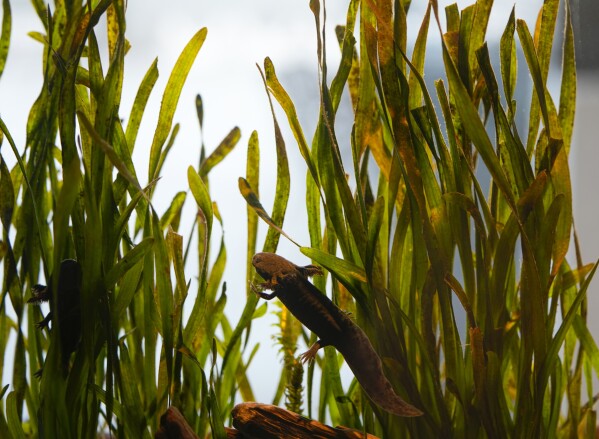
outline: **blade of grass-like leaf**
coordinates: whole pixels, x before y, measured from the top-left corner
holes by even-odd
[[[438,120],[433,126],[436,140],[438,145],[444,146],[443,150],[439,151],[443,158],[439,167],[447,166],[446,186],[445,190],[448,191],[452,187],[461,192],[466,192],[469,186],[467,177],[461,171],[462,163],[467,161],[463,160],[463,155],[457,143],[456,129],[454,125],[448,96],[443,81],[439,79],[435,83],[435,89],[441,110],[445,123],[449,145],[449,152],[443,151],[448,148],[445,146],[443,137],[440,131]],[[434,115],[434,108],[429,93],[425,91],[426,104],[430,115]],[[451,181],[450,176],[456,181],[450,186]],[[419,79],[421,87],[425,80]]]
[[[207,28],[202,28],[193,36],[181,53],[172,71],[167,83],[163,96],[159,113],[157,126],[155,132],[150,151],[149,169],[148,174],[150,181],[155,178],[161,151],[171,129],[173,118],[184,83],[196,57],[205,40],[207,33]]]
[[[468,328],[472,354],[472,369],[476,394],[479,403],[482,403],[484,396],[485,377],[486,371],[485,362],[486,364],[485,354],[483,346],[483,336],[479,328],[475,326],[474,322],[470,321],[470,328]],[[454,277],[449,283],[459,287],[459,283]],[[458,291],[452,287],[456,293]],[[482,411],[484,412],[484,407]]]
[[[126,420],[123,426],[131,437],[148,437],[148,430],[146,425],[148,421],[143,412],[143,407],[137,384],[137,374],[131,361],[126,343],[120,342],[119,347],[120,390],[122,393],[120,404],[125,413],[121,413],[120,419]]]
[[[457,64],[460,17],[460,11],[456,2],[445,7],[445,12],[447,27],[447,32],[442,36],[448,46],[448,47],[452,60]],[[437,18],[439,16],[437,1],[433,1],[433,9]]]
[[[561,130],[557,124],[556,114],[552,114],[554,110],[553,105],[550,101],[551,99],[546,90],[545,78],[542,73],[539,59],[535,50],[534,44],[527,25],[524,20],[518,19],[516,28],[533,81],[534,86],[545,128],[549,139],[561,139]],[[532,126],[529,130],[529,149],[531,144],[536,137],[536,132],[531,132]],[[533,108],[531,108],[531,119],[533,114]]]
[[[366,298],[362,289],[362,285],[367,283],[367,278],[364,269],[346,260],[340,259],[333,255],[327,253],[315,248],[304,247],[300,247],[300,251],[305,255],[331,272],[335,278],[344,285],[356,300],[364,309],[368,309]]]
[[[120,33],[119,26],[115,5],[111,3],[106,12],[106,23],[108,46],[109,58],[113,57],[118,38]]]
[[[567,271],[563,274],[562,281],[562,289],[566,290],[567,289],[572,287],[576,284],[581,283],[591,270],[594,264],[587,264],[579,268]]]
[[[599,377],[599,349],[585,321],[579,314],[576,314],[572,322],[573,327],[590,364],[595,371],[595,375]]]
[[[140,334],[140,343],[139,350],[143,349],[143,355],[140,360],[141,365],[141,371],[142,389],[140,393],[146,407],[152,404],[156,404],[157,395],[156,374],[156,363],[157,335],[161,329],[161,325],[154,296],[155,277],[154,250],[148,252],[144,258],[141,282],[141,291],[138,297],[140,311],[135,314],[139,322]],[[144,236],[151,236],[150,214],[148,213],[145,218]]]
[[[373,275],[373,267],[375,266],[377,255],[376,256],[377,246],[383,247],[383,251],[387,251],[384,244],[379,242],[379,234],[381,231],[381,227],[383,223],[383,218],[385,214],[385,200],[383,197],[379,197],[372,208],[370,214],[368,221],[368,231],[366,250],[366,257],[364,263],[367,276],[372,279]],[[377,283],[383,280],[379,279],[375,282]]]
[[[275,196],[273,204],[272,215],[273,223],[282,228],[287,207],[290,189],[290,179],[288,159],[285,144],[275,113],[265,74],[259,69],[266,92],[273,121],[275,138],[277,165]],[[265,241],[265,246],[270,246],[277,247],[280,234],[274,229],[269,227]]]
[[[116,153],[132,175],[137,179],[137,175],[130,151],[127,143],[124,130],[120,120],[114,120],[112,128],[112,136],[113,140],[112,145]],[[126,182],[126,179],[122,176],[117,176],[116,180],[113,184],[113,197],[116,204],[119,204],[122,199],[125,188],[129,190],[132,197],[135,195],[136,191],[132,190]]]
[[[163,166],[170,151],[174,145],[176,139],[180,129],[180,124],[176,123],[173,128],[164,147],[161,151],[155,170],[156,178],[160,175]]]
[[[355,282],[363,283],[367,282],[366,274],[362,268],[350,262],[324,252],[318,249],[306,247],[301,247],[300,251],[308,257],[323,266],[337,277],[345,280],[344,285],[360,285]]]
[[[30,200],[34,216],[38,238],[40,243],[41,254],[43,265],[44,267],[48,267],[48,259],[46,254],[42,236],[40,235],[40,231],[42,230],[36,198],[30,182],[26,168],[24,163],[13,139],[9,131],[2,118],[0,116],[0,129],[8,141],[19,166],[27,191],[30,196]],[[46,271],[46,276],[49,276]]]
[[[210,236],[207,232],[207,222],[204,213],[199,208],[197,216],[199,226],[198,229],[198,244],[199,270],[200,270],[198,290],[190,317],[185,326],[183,334],[183,342],[195,348],[195,341],[201,333],[200,328],[205,316],[208,304],[206,295],[208,270],[207,262],[208,252],[208,244],[210,241]]]
[[[499,139],[504,141],[509,157],[510,163],[505,167],[507,171],[511,173],[516,184],[518,191],[517,195],[520,195],[530,184],[534,178],[533,171],[528,159],[525,149],[516,133],[512,132],[506,115],[500,104],[498,85],[493,72],[487,46],[485,43],[476,53],[479,65],[485,79],[485,83],[489,92],[495,116],[497,130],[499,131]]]
[[[320,0],[310,0],[309,5],[312,12],[315,18],[316,29],[317,37],[317,46],[318,64],[322,70],[323,58],[323,45],[322,36],[320,30]]]
[[[126,130],[126,138],[127,144],[131,153],[133,152],[139,128],[146,106],[147,102],[159,75],[157,65],[157,59],[155,59],[144,76],[138,90],[130,112]]]
[[[576,73],[574,57],[573,37],[568,5],[566,16],[562,79],[559,116],[557,116],[560,129],[559,135],[563,137],[563,146],[559,149],[551,170],[551,180],[556,196],[564,195],[565,199],[556,230],[555,243],[553,249],[553,264],[551,276],[555,276],[564,260],[570,246],[570,242],[572,223],[572,191],[568,157],[574,119],[576,95]],[[550,118],[555,117],[553,107],[550,107]]]
[[[367,224],[367,203],[366,199],[370,200],[368,193],[369,189],[368,172],[368,161],[370,157],[370,152],[368,149],[364,150],[364,154],[362,154],[361,149],[357,142],[356,135],[356,126],[354,122],[351,133],[350,144],[352,155],[353,169],[356,181],[355,196],[357,200],[357,206],[359,209],[363,224]],[[310,194],[308,193],[306,197],[308,201],[309,226],[318,231],[318,239],[320,239],[320,229],[315,229],[320,217],[315,215],[317,209],[318,203],[311,205]],[[311,241],[312,247],[320,248],[320,245],[316,245]],[[315,224],[309,224],[312,220]],[[313,219],[309,216],[316,216]],[[311,189],[308,186],[307,191]]]
[[[463,368],[458,367],[458,361],[462,356],[461,347],[449,297],[444,280],[445,274],[449,266],[447,244],[442,242],[440,238],[446,238],[448,234],[435,229],[440,226],[445,227],[439,223],[444,214],[435,219],[435,228],[430,218],[424,191],[425,185],[427,189],[426,195],[434,195],[432,205],[437,208],[439,201],[439,192],[436,183],[429,173],[430,164],[425,164],[428,174],[422,175],[417,171],[424,164],[424,158],[421,153],[419,162],[414,151],[418,147],[413,136],[404,111],[400,105],[391,113],[398,113],[392,119],[394,136],[404,165],[405,173],[414,197],[415,205],[421,222],[424,240],[431,263],[437,288],[446,290],[439,293],[441,317],[440,321],[443,328],[443,346],[448,377],[455,381],[462,395],[465,391]],[[387,103],[394,102],[396,107],[399,102],[404,102],[407,109],[407,96],[399,94],[398,90],[392,89],[388,91],[390,97],[385,98]],[[395,71],[403,89],[407,89],[407,80],[398,67]]]
[[[25,439],[25,434],[22,427],[20,418],[18,414],[18,409],[16,403],[16,394],[14,390],[7,395],[6,401],[7,421],[9,430],[12,438],[17,439]]]
[[[338,362],[337,353],[335,349],[329,346],[324,349],[325,360],[327,363],[323,371],[326,376],[323,377],[326,382],[325,384],[330,390],[337,404],[337,408],[339,412],[339,420],[333,422],[343,425],[347,425],[351,422],[350,413],[351,406],[349,405],[347,400],[344,401],[345,392],[341,383],[340,366]]]
[[[119,33],[118,38],[115,42],[115,54],[111,56],[108,70],[104,79],[98,78],[98,82],[102,84],[102,91],[98,98],[98,105],[96,111],[95,128],[102,138],[110,139],[108,136],[111,131],[114,120],[118,118],[118,111],[121,99],[124,71],[124,54],[125,48],[124,35]],[[97,73],[101,76],[101,70]]]
[[[58,437],[57,431],[61,432],[62,437],[69,438],[74,437],[71,430],[72,426],[66,405],[65,391],[66,385],[62,372],[60,353],[58,347],[58,342],[57,335],[52,334],[44,364],[42,377],[40,385],[40,414],[46,422],[44,426],[44,434],[51,438]],[[52,339],[53,336],[57,338]]]
[[[312,153],[315,158],[321,181],[323,195],[322,199],[327,214],[327,223],[330,222],[329,245],[335,245],[332,240],[337,240],[343,254],[353,259],[357,257],[363,259],[365,254],[365,226],[362,222],[362,217],[347,182],[347,176],[344,170],[341,155],[335,133],[335,108],[327,82],[327,75],[325,33],[324,26],[321,35],[319,8],[316,1],[311,7],[315,19],[319,41],[318,52],[321,67],[320,84],[320,115],[312,145]],[[345,84],[349,71],[343,72],[337,77]],[[326,12],[323,16],[326,22]],[[329,248],[330,253],[334,251]]]
[[[202,162],[199,172],[200,176],[204,177],[209,173],[211,169],[223,160],[233,149],[241,137],[241,133],[239,128],[235,126],[210,155]]]
[[[206,376],[201,364],[191,350],[186,346],[184,345],[179,347],[179,351],[187,358],[192,361],[190,362],[200,370],[199,377],[200,375],[199,383],[200,391],[198,397],[200,411],[199,418],[196,423],[198,433],[204,431],[207,427],[209,421],[208,398],[207,396],[208,388]],[[192,372],[194,376],[198,373],[193,370]]]
[[[0,435],[2,435],[2,437],[11,437],[11,435],[6,418],[4,413],[0,413]],[[9,384],[7,384],[2,390],[0,398],[4,398],[4,395],[9,386]]]
[[[208,407],[210,415],[209,420],[210,420],[211,430],[213,437],[217,439],[227,439],[227,434],[224,429],[224,419],[220,411],[218,400],[213,388],[210,388],[208,398]]]
[[[224,236],[221,240],[219,250],[215,261],[211,268],[207,284],[206,295],[208,301],[211,302],[215,300],[217,291],[221,284],[227,260],[227,253],[225,245]]]
[[[444,280],[450,265],[448,258],[449,233],[442,230],[450,224],[443,224],[445,215],[442,210],[438,210],[438,214],[430,215],[430,209],[443,209],[437,182],[431,171],[428,159],[418,148],[418,140],[412,133],[412,129],[402,108],[396,108],[397,116],[392,118],[395,141],[404,164],[404,171],[414,197],[416,212],[421,219],[412,220],[421,223],[423,236],[435,281],[436,287],[439,291],[438,297],[440,302],[439,307],[441,314],[440,322],[443,334],[442,340],[447,376],[455,382],[461,394],[465,394],[464,370],[457,365],[462,357],[462,350],[450,300],[450,296]],[[407,80],[397,67],[397,78],[404,89],[408,87]],[[394,101],[399,99],[407,109],[407,96],[398,94],[397,89],[395,97],[386,101]],[[427,206],[427,197],[431,197],[430,206]]]
[[[19,417],[23,417],[23,412],[25,396],[27,389],[27,378],[26,374],[27,362],[26,356],[27,352],[25,346],[25,337],[23,331],[19,328],[16,335],[16,345],[13,353],[12,382],[12,387],[14,388],[14,392],[16,403],[17,412]]]
[[[447,215],[447,210],[442,199],[441,187],[434,171],[428,154],[426,153],[425,146],[420,144],[420,137],[413,135],[412,140],[425,194],[429,211],[428,216],[430,217],[429,221],[433,228],[436,235],[437,246],[439,245],[442,256],[445,257],[450,254],[452,245],[451,238],[450,221]],[[415,128],[410,126],[412,130]],[[433,154],[432,150],[429,151]]]
[[[57,201],[53,219],[54,233],[54,266],[57,267],[62,259],[68,256],[65,251],[69,234],[69,222],[74,203],[79,195],[81,178],[80,163],[79,158],[76,156],[68,163],[63,164],[63,184]]]
[[[202,342],[198,355],[200,359],[207,359],[211,352],[211,345],[208,340],[216,342],[215,335],[218,326],[220,325],[225,333],[225,342],[230,340],[227,330],[227,323],[223,313],[227,302],[226,287],[226,283],[222,283],[221,293],[217,300],[208,303],[209,311],[205,316],[204,332],[201,339],[196,338],[194,348],[198,349],[197,343]],[[239,345],[233,343],[231,350],[234,358],[233,363],[237,362],[241,356]],[[224,374],[226,362],[223,362],[222,370]],[[222,347],[220,347],[222,353]]]
[[[207,237],[211,235],[213,220],[213,213],[212,202],[207,188],[199,175],[192,166],[189,166],[187,172],[190,189],[199,207],[202,211],[206,219],[207,227]]]
[[[154,237],[146,237],[137,245],[124,255],[107,273],[105,279],[104,284],[107,289],[112,289],[118,280],[145,256],[147,251],[152,248],[154,241]]]
[[[317,131],[324,134],[320,137],[317,151],[321,175],[327,175],[321,180],[328,200],[335,199],[335,204],[339,203],[336,197],[339,197],[345,218],[341,214],[341,210],[335,211],[335,205],[331,205],[328,212],[335,225],[335,230],[341,249],[348,258],[350,249],[349,244],[354,245],[358,250],[359,257],[364,257],[365,252],[366,232],[359,209],[350,188],[348,183],[347,174],[344,169],[339,148],[334,129],[335,122],[333,105],[328,87],[324,82],[321,86],[321,117]],[[329,183],[329,174],[334,177]],[[350,228],[346,231],[346,224]]]
[[[576,70],[575,61],[574,38],[571,13],[570,9],[569,2],[565,2],[566,15],[565,20],[565,34],[562,64],[562,73],[559,112],[559,120],[561,127],[565,149],[568,154],[570,149],[571,139],[573,130],[576,96]]]
[[[490,406],[489,413],[494,419],[494,425],[493,432],[498,432],[497,437],[509,437],[508,432],[513,432],[513,421],[504,396],[504,384],[502,381],[504,378],[504,374],[501,369],[500,361],[496,353],[492,351],[485,352],[487,363],[486,379],[487,397]]]
[[[417,75],[420,72],[424,71],[424,66],[429,25],[430,21],[430,14],[431,6],[429,2],[413,48],[412,57],[408,82],[410,91],[409,96],[409,109],[413,109],[421,106],[423,93],[422,84]]]
[[[521,315],[520,319],[525,349],[534,352],[535,361],[542,361],[546,354],[547,346],[546,303],[545,296],[546,294],[545,285],[542,285],[539,270],[539,263],[535,253],[532,249],[527,235],[522,235],[522,264],[520,280],[521,308]]]
[[[248,142],[246,170],[246,180],[249,186],[254,188],[257,199],[259,196],[259,179],[260,151],[258,135],[257,131],[253,131]],[[251,206],[248,203],[247,210],[247,232],[248,238],[246,256],[246,293],[250,294],[250,284],[252,277],[252,258],[256,251],[258,221],[258,217]]]
[[[166,211],[161,217],[160,222],[161,229],[165,230],[167,226],[171,226],[175,231],[178,230],[179,225],[181,216],[181,212],[187,196],[186,192],[181,191],[176,194]]]
[[[475,80],[477,75],[476,60],[476,51],[484,44],[490,14],[493,4],[493,0],[479,0],[475,3],[475,7],[471,32],[469,38],[469,44],[468,63],[473,69],[471,80]]]
[[[203,100],[200,94],[198,94],[197,93],[195,102],[196,110],[196,114],[198,118],[199,128],[200,126],[201,135],[203,135],[204,123],[204,109]],[[202,148],[203,146],[203,138],[202,140]]]
[[[306,175],[306,206],[308,218],[307,223],[308,231],[310,238],[310,243],[313,248],[321,248],[322,244],[321,212],[321,196],[319,190],[314,181]]]
[[[104,152],[110,161],[124,178],[139,191],[143,193],[143,191],[139,183],[134,175],[132,175],[126,165],[116,153],[112,146],[100,137],[84,113],[77,112],[80,121],[87,131],[92,137],[96,143]],[[149,201],[149,197],[145,196],[144,197]]]
[[[174,299],[172,319],[174,332],[173,337],[175,347],[179,346],[183,339],[180,333],[182,326],[183,305],[188,294],[189,283],[186,279],[184,271],[183,254],[183,237],[169,228],[167,232],[166,240],[168,255],[175,274],[176,284],[174,291]],[[174,353],[175,358],[174,362],[173,385],[173,389],[171,397],[175,401],[179,400],[181,393],[181,385],[182,363],[181,353],[177,349]]]
[[[360,51],[363,54],[359,60],[359,75],[358,88],[356,92],[359,97],[355,105],[355,142],[359,149],[359,153],[362,155],[367,144],[381,172],[388,181],[390,179],[392,158],[387,146],[383,142],[383,127],[381,121],[381,115],[377,103],[375,92],[376,77],[374,71],[371,67],[368,56],[370,48],[367,45],[367,41],[362,35],[360,43]]]
[[[455,204],[465,211],[469,213],[474,221],[475,228],[477,232],[481,237],[481,241],[486,242],[487,238],[485,225],[482,217],[480,211],[472,199],[463,194],[455,192],[443,193],[443,198],[447,201]]]
[[[113,231],[112,235],[113,239],[112,245],[109,248],[116,248],[118,245],[119,240],[120,240],[125,232],[129,220],[134,209],[138,207],[139,202],[144,194],[147,193],[148,187],[152,185],[157,182],[155,181],[149,185],[141,191],[139,191],[131,197],[131,200],[127,206],[123,209],[121,214],[116,221],[113,227]]]
[[[300,149],[300,152],[307,165],[311,175],[315,182],[319,182],[318,172],[311,158],[310,151],[301,127],[294,104],[289,96],[278,80],[272,61],[267,57],[264,61],[264,70],[266,82],[268,89],[279,103],[285,112],[288,119],[289,124]]]
[[[330,93],[331,91],[331,100],[334,113],[337,111],[345,85],[348,79],[352,65],[352,62],[356,41],[351,29],[346,29],[342,45],[342,54],[338,70],[331,84]]]
[[[213,339],[212,346],[212,366],[210,374],[210,387],[208,391],[208,407],[210,414],[210,423],[213,436],[217,439],[227,439],[227,436],[224,430],[224,419],[221,410],[219,406],[219,402],[215,387],[216,379],[216,366],[217,362],[216,360],[217,352],[215,339]],[[222,368],[224,371],[224,363]]]
[[[504,227],[495,248],[495,253],[492,259],[495,261],[491,275],[490,283],[491,291],[490,297],[491,301],[491,309],[493,313],[495,324],[499,324],[499,317],[504,309],[509,298],[505,298],[506,288],[506,281],[511,266],[514,262],[514,250],[517,238],[521,232],[516,215],[513,212]],[[525,222],[533,208],[539,201],[545,190],[547,183],[547,177],[546,173],[540,173],[518,202],[519,211],[519,220]]]
[[[274,124],[277,153],[277,179],[272,219],[266,212],[247,180],[242,177],[238,179],[240,192],[246,201],[255,211],[270,227],[263,246],[263,251],[270,252],[276,251],[280,233],[299,247],[301,246],[290,238],[281,228],[284,219],[289,193],[289,170],[284,143],[269,95],[268,96]],[[243,331],[250,325],[259,296],[254,294],[249,294],[242,315],[229,340],[223,356],[223,370]],[[265,87],[267,87],[266,79],[261,71]]]
[[[144,263],[140,260],[137,264],[125,272],[119,284],[119,289],[111,311],[115,322],[119,322],[122,313],[129,305],[133,299],[134,295],[139,291],[142,272],[144,268]],[[149,237],[145,239],[150,239]]]
[[[558,330],[553,337],[548,347],[547,353],[541,366],[536,384],[537,389],[541,392],[546,388],[549,377],[553,370],[558,359],[558,355],[566,335],[572,325],[575,318],[579,311],[579,307],[585,298],[587,290],[599,264],[597,261],[593,268],[585,280],[565,316]]]
[[[0,220],[6,232],[10,231],[13,213],[15,206],[15,199],[14,188],[11,176],[3,157],[0,154]]]
[[[545,238],[543,242],[536,245],[537,257],[539,259],[540,269],[542,273],[548,273],[550,268],[553,253],[558,254],[557,258],[553,260],[552,274],[547,281],[548,286],[553,280],[553,278],[557,273],[565,255],[555,251],[557,246],[562,245],[562,242],[557,242],[557,239],[563,239],[559,230],[560,221],[563,217],[562,213],[564,209],[566,198],[563,194],[559,194],[553,198],[547,209],[545,217],[540,227],[540,236]],[[572,223],[568,223],[569,231]]]
[[[490,246],[493,247],[497,241],[498,235],[496,225],[497,222],[491,213],[490,208],[486,200],[485,196],[479,183],[475,176],[475,170],[467,163],[468,167],[468,171],[472,179],[472,184],[474,188],[478,203],[481,208],[487,229],[489,242]]]
[[[247,180],[240,176],[238,180],[239,184],[239,188],[240,192],[250,207],[252,207],[256,214],[271,227],[279,233],[284,236],[297,246],[302,247],[288,235],[282,230],[266,212],[255,193],[254,193]]]
[[[513,119],[515,109],[512,100],[516,86],[517,72],[517,63],[516,50],[514,38],[515,26],[515,7],[513,7],[505,29],[500,40],[500,67],[503,87],[510,115],[510,119]]]
[[[152,234],[154,238],[154,251],[156,270],[156,286],[157,302],[161,319],[163,348],[165,359],[168,386],[164,390],[169,392],[172,377],[173,365],[173,351],[176,341],[174,337],[175,333],[174,323],[172,319],[173,313],[173,291],[170,274],[170,267],[166,245],[162,230],[159,227],[159,220],[157,215],[152,209]],[[159,396],[162,397],[159,389]]]
[[[10,44],[10,40],[12,24],[12,16],[10,2],[9,0],[3,0],[3,8],[2,29],[0,37],[0,76],[1,78],[5,66],[9,48]]]
[[[337,175],[334,157],[332,156],[336,153],[335,148],[327,132],[326,122],[323,121],[323,113],[327,111],[321,108],[321,113],[319,117],[319,122],[312,143],[312,149],[319,172],[320,180],[322,187],[322,192],[321,199],[325,207],[327,213],[326,222],[331,225],[331,229],[334,233],[335,238],[339,241],[339,245],[343,254],[349,257],[350,251],[346,219],[344,215],[343,205],[337,183],[344,184],[337,179]],[[366,240],[359,240],[358,244],[363,245]]]
[[[471,77],[476,74],[476,65],[470,63],[470,56],[473,50],[471,42],[472,29],[474,25],[477,2],[466,7],[460,11],[459,29],[457,37],[457,60],[455,64],[463,84],[467,89],[469,94],[472,94],[474,85]]]
[[[260,347],[260,343],[256,343],[250,352],[246,365],[241,360],[238,368],[236,372],[236,378],[239,389],[239,392],[243,401],[255,401],[255,397],[251,385],[247,376],[247,371],[250,367],[251,363],[254,358]],[[265,311],[265,307],[261,307],[257,310],[264,309]]]
[[[443,43],[443,55],[451,91],[454,97],[456,107],[463,123],[463,126],[468,136],[474,143],[478,151],[498,186],[504,194],[509,205],[515,210],[515,200],[509,183],[500,164],[484,126],[475,108],[451,58],[447,46]],[[436,17],[440,33],[441,28],[438,16]]]
[[[467,316],[470,333],[471,337],[473,335],[472,330],[474,329],[478,329],[472,307],[466,293],[457,279],[448,271],[445,278],[446,284],[453,290],[460,302],[465,311]],[[477,338],[480,334],[480,329],[479,332],[474,334]],[[482,338],[480,341],[482,346]]]
[[[543,5],[540,17],[540,26],[537,26],[535,30],[534,44],[539,58],[539,63],[544,81],[545,83],[546,81],[549,69],[557,17],[560,7],[560,0],[546,0]]]
[[[572,190],[569,166],[566,147],[561,147],[555,159],[551,173],[551,181],[555,197],[564,196],[565,200],[562,207],[555,233],[556,233],[553,249],[553,265],[551,275],[555,277],[570,247],[570,239],[573,220],[572,215]]]

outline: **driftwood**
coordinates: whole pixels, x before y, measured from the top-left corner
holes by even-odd
[[[232,410],[233,424],[234,428],[226,428],[228,438],[258,439],[279,438],[316,438],[327,439],[331,438],[342,439],[379,439],[372,435],[344,427],[335,428],[304,417],[295,413],[273,405],[263,404],[252,402],[237,404]]]
[[[307,418],[277,406],[252,402],[237,404],[232,410],[233,424],[234,428],[224,427],[229,439],[276,439],[280,438],[299,439],[305,438],[326,439],[378,439],[377,437],[360,431],[344,427],[332,427]],[[175,407],[171,407],[161,416],[159,429],[156,433],[155,439],[199,439],[179,410]]]
[[[199,439],[179,410],[175,407],[171,406],[167,410],[160,418],[160,426],[155,435],[155,439]]]

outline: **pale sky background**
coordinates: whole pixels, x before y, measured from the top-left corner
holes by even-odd
[[[209,174],[212,194],[223,217],[228,258],[224,279],[227,283],[228,302],[226,313],[234,326],[245,302],[245,293],[246,205],[237,188],[237,177],[245,175],[246,147],[251,131],[258,130],[261,150],[261,198],[265,207],[270,210],[274,191],[275,163],[273,125],[267,98],[256,65],[269,56],[275,65],[279,78],[296,104],[306,137],[311,139],[319,107],[315,24],[307,1],[235,0],[219,2],[203,0],[174,0],[165,9],[163,0],[128,0],[127,35],[132,47],[126,57],[121,116],[126,119],[141,80],[156,56],[160,75],[149,101],[135,148],[134,159],[142,185],[146,184],[148,156],[163,91],[175,61],[188,40],[202,27],[208,27],[208,35],[186,82],[174,120],[181,124],[179,135],[164,168],[154,199],[158,211],[163,212],[176,192],[187,189],[187,166],[197,166],[201,139],[194,106],[196,93],[200,93],[204,101],[204,141],[209,154],[235,125],[241,128],[242,138],[234,151]],[[13,34],[5,72],[0,80],[0,114],[22,152],[25,139],[25,126],[29,110],[39,93],[42,82],[41,45],[27,36],[27,32],[43,29],[29,2],[13,1]],[[272,339],[274,318],[270,313],[253,324],[251,343],[259,341],[262,345],[248,371],[257,401],[270,402],[274,394],[281,360]],[[303,245],[308,243],[305,218],[303,189],[306,169],[282,112],[277,109],[279,121],[285,135],[292,179],[292,191],[284,229]],[[337,67],[340,52],[333,32],[334,26],[345,22],[346,1],[328,1],[327,5],[328,61],[331,78]],[[502,31],[514,3],[497,1],[491,20],[488,39],[491,47]],[[516,1],[516,17],[526,19],[532,29],[541,0]],[[411,43],[418,29],[427,2],[414,0],[409,16],[415,20],[409,26]],[[279,251],[300,265],[309,261],[282,237]],[[180,232],[186,238],[196,206],[189,195]],[[428,56],[426,75],[428,80],[437,80],[439,56]],[[592,87],[580,99],[597,111],[597,86]],[[439,47],[439,34],[431,24],[429,45]],[[6,141],[1,150],[6,161],[15,163]],[[196,279],[195,262],[187,266],[186,277]],[[340,144],[348,139],[349,125],[339,133]],[[589,253],[586,262],[593,262],[599,252],[596,243],[595,250]],[[341,110],[339,120],[351,122],[349,111]],[[460,1],[460,8],[472,3]],[[275,311],[274,304],[269,304],[269,311]],[[451,2],[442,1],[440,9]],[[261,238],[265,229],[261,223]]]

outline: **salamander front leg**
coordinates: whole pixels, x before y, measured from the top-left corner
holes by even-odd
[[[276,291],[274,291],[270,294],[264,292],[263,290],[266,289],[272,289],[272,286],[270,282],[267,282],[260,284],[257,286],[252,283],[250,283],[251,290],[260,297],[267,300],[270,300],[276,297],[277,295]]]

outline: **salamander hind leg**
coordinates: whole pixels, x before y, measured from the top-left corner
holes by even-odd
[[[318,340],[304,353],[300,355],[300,360],[303,364],[309,361],[313,361],[315,358],[318,350],[322,347],[324,347],[324,345],[321,340]]]

